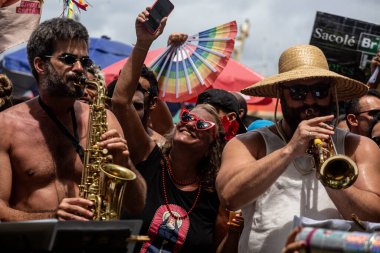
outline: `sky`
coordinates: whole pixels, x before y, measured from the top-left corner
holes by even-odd
[[[278,0],[220,0],[216,1],[198,0],[187,1],[183,0],[171,0],[175,7],[168,20],[164,33],[152,44],[152,49],[166,46],[167,37],[173,32],[181,32],[191,35],[236,19],[239,26],[248,18],[250,25],[250,33],[245,43],[241,62],[250,68],[264,76],[272,75],[277,73],[277,65],[280,54],[287,48],[294,45],[309,43],[316,14],[319,11],[378,24],[380,23],[380,0],[288,0],[284,1]],[[87,0],[92,5],[79,14],[80,20],[88,29],[91,37],[109,36],[111,39],[131,44],[135,43],[136,39],[134,27],[136,17],[145,7],[153,4],[154,0]],[[62,0],[45,0],[42,16],[42,20],[60,16],[62,12]]]
[[[284,50],[294,45],[301,44],[309,44],[317,11],[318,11],[372,23],[380,24],[380,0],[244,0],[220,0],[216,1],[198,0],[187,1],[183,0],[171,0],[175,7],[170,15],[164,32],[153,44],[151,49],[166,46],[167,37],[173,32],[181,32],[191,35],[235,20],[240,27],[244,21],[248,19],[250,24],[249,35],[244,44],[244,50],[240,62],[265,77],[276,74],[278,70],[277,66],[279,57]],[[148,6],[153,4],[155,0],[87,0],[90,5],[87,10],[79,12],[79,19],[87,28],[91,37],[100,37],[104,34],[114,40],[134,45],[136,39],[134,27],[137,15]],[[63,0],[45,0],[42,13],[41,21],[62,15]],[[4,53],[19,49],[16,47]]]

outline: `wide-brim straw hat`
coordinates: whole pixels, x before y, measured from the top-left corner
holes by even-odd
[[[328,64],[325,56],[319,48],[311,45],[298,45],[293,47],[292,47],[283,52],[279,60],[279,74],[265,78],[251,86],[244,89],[241,92],[248,95],[262,97],[267,97],[276,98],[277,94],[278,86],[282,84],[293,83],[319,78],[329,80],[330,80],[329,84],[336,84],[337,96],[339,101],[355,98],[364,95],[368,90],[368,86],[361,82],[341,75],[329,70]]]

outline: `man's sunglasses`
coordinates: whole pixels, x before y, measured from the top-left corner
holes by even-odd
[[[216,123],[202,119],[193,114],[192,114],[186,109],[182,109],[180,116],[180,122],[183,124],[187,124],[192,121],[196,121],[195,128],[199,131],[203,131],[208,130],[214,127]]]
[[[322,99],[326,98],[329,94],[330,85],[326,84],[318,84],[314,85],[310,85],[312,86],[304,85],[296,85],[288,86],[282,85],[281,88],[289,90],[290,97],[294,100],[299,101],[304,100],[309,92],[311,93],[314,98],[318,99]]]
[[[93,65],[93,61],[87,56],[80,57],[80,58],[76,55],[71,54],[67,53],[65,53],[57,57],[62,63],[72,66],[73,65],[78,61],[80,61],[81,65],[85,68],[88,68]],[[52,58],[55,56],[44,56],[47,58]]]
[[[369,116],[374,117],[380,114],[380,109],[371,109],[373,110],[362,111],[355,114],[355,115],[359,115],[364,113],[368,113]]]
[[[380,136],[375,136],[377,137],[373,137],[371,138],[380,148]]]

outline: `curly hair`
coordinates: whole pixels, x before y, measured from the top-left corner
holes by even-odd
[[[2,74],[0,74],[0,111],[4,110],[9,107],[12,106],[12,98],[11,93],[12,95],[13,86],[11,81],[6,75]]]
[[[56,43],[61,40],[65,41],[70,40],[84,40],[88,46],[89,36],[86,28],[80,23],[71,19],[65,18],[54,18],[49,20],[42,22],[37,28],[31,35],[27,45],[27,49],[28,61],[32,71],[33,76],[34,76],[38,82],[38,75],[33,62],[36,57],[40,57],[44,59],[45,56],[52,55],[56,49]]]
[[[209,191],[215,191],[215,180],[221,164],[221,157],[223,149],[226,143],[225,138],[225,132],[218,114],[213,106],[206,104],[199,104],[194,108],[201,108],[208,112],[214,117],[217,130],[215,135],[215,139],[210,145],[209,151],[210,150],[209,154],[200,161],[198,166],[201,186],[205,189]],[[168,156],[171,150],[174,138],[175,128],[165,136],[167,141],[165,143],[162,148],[162,151],[164,155]]]
[[[88,69],[87,67],[87,72],[93,75],[96,79],[100,80],[104,80],[104,75],[102,71],[100,66],[95,64],[92,64]]]
[[[149,99],[148,101],[150,104],[154,97],[157,97],[159,93],[158,84],[158,82],[155,75],[154,75],[153,71],[144,64],[141,71],[141,77],[145,78],[149,83],[149,87],[148,91],[149,95]]]

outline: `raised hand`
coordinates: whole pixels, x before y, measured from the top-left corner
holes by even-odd
[[[151,9],[151,7],[147,7],[146,10],[143,11],[137,16],[135,25],[136,29],[136,32],[137,40],[143,42],[151,43],[158,37],[162,34],[166,25],[167,17],[163,18],[156,32],[152,34],[145,28],[144,24],[148,19],[149,13]]]
[[[179,46],[185,43],[188,38],[188,35],[183,33],[182,33],[177,32],[173,33],[169,36],[167,44],[170,45]]]
[[[376,69],[376,68],[380,68],[380,49],[374,57],[373,57],[371,61],[371,80],[373,75]],[[369,81],[370,88],[374,88],[374,89],[378,88],[378,86],[380,82],[380,71],[378,71],[377,76],[374,77],[376,81],[375,82]]]

